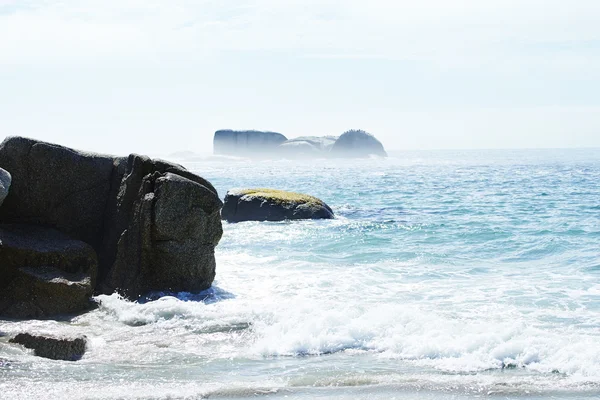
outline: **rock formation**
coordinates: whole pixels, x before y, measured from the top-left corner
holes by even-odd
[[[382,144],[373,135],[361,130],[349,130],[340,136],[333,145],[330,152],[332,156],[339,157],[367,157],[371,155],[386,157],[387,155]]]
[[[88,307],[97,275],[97,255],[91,246],[81,241],[73,239],[55,229],[32,225],[16,224],[0,224],[0,237],[2,241],[0,249],[0,285],[2,289],[0,296],[0,315],[17,318],[35,318],[56,314],[77,312]]]
[[[251,156],[259,156],[271,153],[279,145],[288,139],[280,133],[264,131],[255,131],[251,130],[247,131],[220,130],[215,132],[213,144],[215,154],[226,155]]]
[[[9,172],[1,168],[0,169],[0,207],[7,196],[10,188],[11,182],[11,176]]]
[[[234,189],[227,192],[222,211],[222,218],[230,222],[253,221],[276,221],[300,219],[330,219],[335,217],[330,207],[321,200],[315,197],[303,194],[271,189]]]
[[[303,136],[287,140],[282,134],[272,132],[220,130],[215,133],[214,140],[214,153],[231,155],[282,158],[314,158],[337,157],[359,158],[374,155],[384,157],[388,156],[382,145],[373,135],[361,130],[349,130],[339,137],[333,136]]]
[[[87,338],[83,336],[72,338],[62,337],[56,338],[47,336],[33,335],[26,333],[19,333],[8,342],[22,345],[27,348],[34,350],[34,355],[55,360],[75,361],[80,359],[84,354],[86,350]]]
[[[47,310],[37,307],[57,285],[48,285],[59,280],[82,284],[88,277],[95,292],[110,293],[116,291],[133,298],[154,290],[195,291],[208,288],[214,279],[215,269],[214,249],[222,234],[219,210],[222,204],[215,189],[209,182],[178,165],[133,154],[125,158],[85,153],[57,145],[19,137],[10,137],[0,144],[0,166],[12,173],[12,187],[0,209],[0,241],[12,243],[0,247],[0,276],[10,277],[0,280],[0,302],[7,309],[38,310],[37,317],[75,311],[72,307],[55,307]],[[84,253],[85,244],[90,245],[97,258],[97,276],[90,257],[78,270],[69,267],[71,254],[63,249],[78,249]],[[16,307],[5,293],[8,286],[15,293],[31,293],[31,304]],[[53,264],[43,266],[44,252],[47,245],[60,255]],[[17,252],[30,254],[9,264],[6,258]],[[23,318],[30,315],[28,310],[22,314],[11,312],[11,316]],[[38,227],[53,228],[43,232]],[[42,283],[31,285],[32,279]],[[40,267],[54,268],[49,271]]]
[[[277,153],[278,154],[286,158],[307,158],[326,157],[337,138],[334,136],[326,136],[322,137],[312,136],[304,136],[285,141],[278,146]]]

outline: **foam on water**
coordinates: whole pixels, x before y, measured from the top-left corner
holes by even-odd
[[[228,187],[267,186],[303,191],[321,197],[332,206],[338,217],[330,221],[224,224],[224,237],[217,250],[218,272],[214,287],[202,293],[159,293],[135,303],[114,295],[97,297],[98,309],[68,321],[0,321],[0,398],[179,398],[220,397],[357,398],[409,398],[416,392],[430,398],[485,396],[550,396],[592,398],[600,392],[600,218],[598,211],[600,164],[586,153],[520,153],[524,160],[511,153],[492,153],[488,158],[425,154],[397,159],[333,163],[323,160],[318,166],[286,161],[249,163],[241,160],[216,159],[189,165],[214,183],[222,195]],[[8,336],[21,331],[86,334],[91,341],[87,354],[77,364],[39,359],[26,350],[7,344]]]

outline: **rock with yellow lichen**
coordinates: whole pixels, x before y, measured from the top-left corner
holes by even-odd
[[[273,189],[258,188],[256,189],[234,189],[227,192],[222,211],[222,219],[230,222],[253,221],[276,221],[302,219],[334,219],[334,213],[328,205],[318,198],[304,194]]]

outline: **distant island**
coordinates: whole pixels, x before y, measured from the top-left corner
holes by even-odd
[[[229,130],[217,130],[214,136],[214,155],[227,155],[270,158],[274,157],[291,158],[312,158],[335,157],[360,158],[373,156],[387,157],[387,154],[381,142],[371,134],[361,130],[349,130],[338,136],[305,136],[289,139],[281,133],[266,131],[247,130],[243,131]]]

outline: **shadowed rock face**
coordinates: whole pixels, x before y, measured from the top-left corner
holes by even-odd
[[[228,155],[253,156],[258,156],[272,154],[279,144],[284,142],[288,139],[280,133],[264,131],[246,131],[220,130],[215,132],[213,145],[215,154]]]
[[[388,157],[382,144],[373,135],[361,130],[350,130],[340,136],[333,145],[330,152],[332,156],[339,157],[366,157],[373,155],[384,157]]]
[[[227,193],[222,211],[222,218],[230,222],[253,221],[276,221],[300,219],[333,219],[334,215],[330,207],[321,200],[315,197],[298,193],[269,189],[234,189]]]
[[[97,272],[97,257],[92,247],[84,242],[72,239],[55,229],[31,225],[0,224],[0,259],[3,263],[0,267],[0,315],[17,318],[37,318],[53,314],[77,312],[89,307],[89,299],[92,294]]]
[[[39,141],[12,136],[0,144],[0,166],[13,174],[11,190],[0,208],[0,222],[5,224],[0,233],[0,243],[9,238],[15,228],[23,224],[53,228],[66,237],[54,237],[56,243],[75,240],[91,246],[98,260],[97,279],[90,279],[97,293],[111,293],[115,291],[134,298],[152,290],[193,291],[209,288],[214,278],[215,270],[214,249],[222,235],[220,216],[221,202],[214,187],[207,181],[178,165],[133,154],[125,158],[86,153]],[[16,280],[15,269],[42,266],[23,261],[9,268],[5,260],[6,253],[0,249],[0,276],[11,276]],[[40,249],[42,244],[32,238],[31,251]]]
[[[33,335],[26,333],[20,333],[8,341],[12,343],[20,344],[29,349],[33,349],[36,356],[57,360],[74,361],[79,360],[84,354],[86,350],[87,338],[84,336],[73,338],[56,338],[45,336]]]
[[[100,269],[100,284],[98,291],[105,293],[120,292],[130,297],[136,297],[153,290],[196,291],[210,288],[215,272],[214,248],[222,236],[222,227],[219,220],[222,203],[212,185],[207,181],[193,174],[179,166],[137,155],[131,155],[125,163],[120,163],[112,187],[114,191],[109,197],[106,210],[103,243],[99,253]]]
[[[11,176],[9,172],[1,168],[0,169],[0,206],[1,206],[9,191],[11,183]]]

